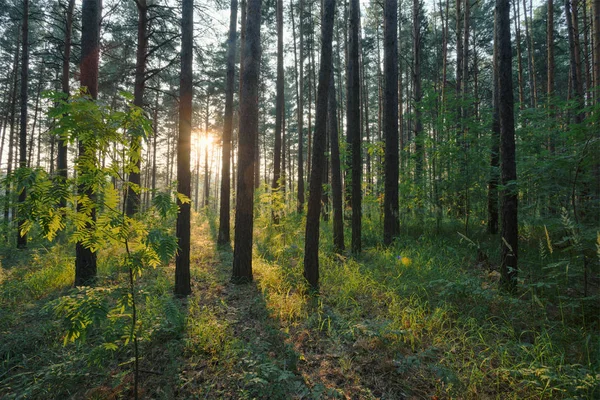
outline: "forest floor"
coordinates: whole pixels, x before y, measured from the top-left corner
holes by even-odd
[[[358,258],[331,253],[330,233],[325,223],[321,256],[321,284],[319,297],[305,293],[302,282],[302,223],[292,218],[279,226],[264,224],[256,230],[253,284],[237,285],[230,283],[232,249],[216,247],[216,218],[198,215],[193,225],[192,262],[193,295],[184,300],[172,297],[173,265],[149,271],[141,277],[140,398],[149,399],[310,399],[329,398],[352,399],[461,399],[600,398],[600,341],[597,297],[591,305],[589,300],[555,295],[555,285],[524,276],[519,293],[507,294],[497,290],[499,274],[474,246],[457,235],[406,234],[389,249],[370,244],[367,225],[366,248]],[[67,244],[48,248],[40,247],[21,252],[3,250],[0,277],[0,399],[110,399],[129,398],[132,393],[132,345],[115,349],[103,345],[117,330],[115,323],[99,322],[84,339],[63,346],[64,322],[53,313],[59,298],[70,292],[73,268]],[[100,264],[101,287],[117,287],[125,272],[107,261]]]

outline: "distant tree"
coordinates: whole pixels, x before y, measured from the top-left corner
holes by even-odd
[[[176,257],[175,286],[175,294],[181,296],[191,295],[190,262],[190,227],[191,205],[189,201],[191,194],[191,174],[190,165],[191,143],[192,115],[193,75],[192,71],[193,57],[193,0],[182,0],[182,17],[181,21],[182,31],[180,89],[179,110],[179,135],[177,149],[177,192],[187,197],[186,201],[178,200],[179,211],[177,219],[177,226],[176,233],[178,240],[179,250]]]
[[[98,77],[100,37],[101,0],[83,0],[82,7],[81,57],[80,72],[80,78],[81,86],[86,88],[92,99],[97,99],[98,93]],[[88,286],[95,281],[97,273],[97,253],[79,241],[76,244],[76,251],[75,286]],[[79,148],[79,169],[85,169],[86,159],[93,152],[80,143]],[[82,183],[78,188],[79,192],[93,201],[95,195],[90,186]],[[91,229],[96,219],[96,212],[93,208],[90,216],[91,222],[86,223]],[[82,212],[84,206],[80,200],[77,205],[77,211]]]
[[[254,185],[254,168],[256,145],[256,138],[258,134],[258,100],[259,66],[261,54],[260,37],[261,11],[261,0],[248,0],[247,5],[245,39],[241,54],[243,66],[241,80],[240,113],[239,145],[238,152],[238,174],[236,197],[234,252],[232,281],[236,283],[245,283],[252,280],[252,245],[253,223]]]

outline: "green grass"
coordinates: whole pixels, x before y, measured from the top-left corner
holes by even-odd
[[[379,221],[365,224],[366,246],[360,257],[332,253],[330,224],[322,224],[320,295],[308,295],[302,279],[303,217],[288,214],[277,227],[271,224],[269,213],[257,215],[253,285],[234,285],[229,282],[232,254],[230,248],[217,249],[214,243],[216,216],[198,216],[193,225],[192,263],[193,295],[183,301],[172,296],[173,266],[151,270],[142,275],[141,397],[157,399],[230,398],[242,399],[397,398],[519,399],[600,397],[600,341],[597,297],[593,292],[587,299],[577,294],[577,276],[570,277],[570,287],[550,276],[545,279],[545,266],[561,256],[541,257],[538,248],[540,232],[531,231],[523,240],[520,291],[509,295],[498,290],[496,238],[487,237],[478,226],[471,229],[471,239],[479,238],[479,245],[466,241],[455,232],[462,227],[445,224],[438,234],[404,226],[400,239],[390,248],[378,246]],[[131,345],[108,351],[102,344],[114,338],[119,327],[107,320],[92,327],[85,340],[63,345],[65,326],[52,312],[56,299],[72,291],[73,261],[71,246],[60,244],[21,251],[3,249],[0,278],[0,397],[10,399],[126,398],[132,395]],[[115,261],[118,249],[101,253],[99,266],[100,286],[115,289],[127,276]],[[477,245],[490,259],[477,261]]]

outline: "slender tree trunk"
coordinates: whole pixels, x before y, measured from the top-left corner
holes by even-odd
[[[462,33],[463,35],[462,23],[463,19],[462,14],[462,0],[456,0],[456,95],[457,99],[459,98],[462,90],[462,77],[463,69],[462,65],[463,61],[462,59],[463,55],[463,46]],[[415,20],[413,18],[413,25]],[[413,13],[414,11],[414,5],[413,7]],[[460,116],[460,113],[456,114]],[[460,106],[459,109],[460,112]]]
[[[534,57],[533,41],[531,31],[531,27],[532,21],[529,20],[527,14],[527,9],[526,0],[523,0],[523,12],[525,24],[525,30],[527,46],[528,58],[529,73],[530,101],[531,107],[535,108],[537,104],[536,75]]]
[[[12,173],[13,155],[15,128],[16,102],[17,96],[18,71],[20,54],[21,34],[18,34],[14,60],[13,65],[13,79],[11,91],[10,110],[10,119],[9,123],[10,127],[9,138],[8,154],[6,174],[7,177],[11,177]],[[4,219],[7,224],[9,221],[9,215],[11,199],[11,185],[9,180],[6,185],[5,192],[4,215]]]
[[[226,77],[225,110],[222,149],[222,165],[221,178],[220,201],[220,210],[218,244],[223,245],[230,243],[230,213],[231,191],[231,173],[230,162],[232,154],[231,146],[233,127],[233,99],[235,72],[237,15],[238,4],[237,0],[231,0],[230,13],[230,21],[228,41],[226,72]]]
[[[362,245],[361,240],[362,210],[362,163],[360,126],[360,105],[359,92],[360,88],[359,65],[359,36],[360,4],[358,0],[350,0],[350,15],[349,22],[350,26],[348,47],[349,45],[349,50],[347,70],[348,89],[347,100],[347,130],[348,140],[350,143],[351,159],[352,217],[352,253],[360,253]]]
[[[280,189],[281,168],[282,129],[283,122],[284,90],[284,76],[283,53],[283,0],[277,0],[276,6],[277,8],[277,66],[276,89],[276,105],[275,128],[274,160],[272,188],[274,193]],[[275,223],[279,223],[279,213],[274,209],[272,213],[273,219]]]
[[[305,239],[304,266],[304,276],[312,290],[318,290],[319,280],[319,230],[321,206],[322,172],[325,162],[325,150],[329,88],[332,74],[332,43],[335,0],[324,0],[321,28],[321,39],[322,43],[317,100],[315,128],[313,144],[314,148],[312,156],[313,161],[310,177],[310,184]]]
[[[45,63],[42,59],[38,79],[38,83],[36,93],[34,111],[34,115],[32,124],[31,129],[31,133],[28,146],[27,167],[31,169],[33,157],[33,152],[35,140],[35,130],[38,124],[38,117],[39,105],[43,84],[45,65]],[[39,165],[39,145],[38,147],[37,155],[38,161],[38,167]],[[38,135],[38,145],[41,140],[40,135]],[[38,129],[38,133],[40,133],[41,129]],[[41,126],[41,122],[39,125]]]
[[[547,5],[547,94],[549,101],[554,92],[555,78],[555,70],[554,47],[554,5],[553,0],[548,0]]]
[[[234,253],[232,281],[238,283],[248,282],[252,280],[252,243],[253,221],[254,187],[253,182],[255,153],[256,149],[255,143],[258,132],[258,90],[259,66],[261,54],[260,38],[261,0],[248,0],[246,24],[246,37],[241,56],[242,56],[243,73],[241,77],[242,87],[240,101],[240,120],[236,201]]]
[[[61,84],[63,93],[68,97],[70,93],[69,81],[70,75],[69,71],[70,63],[72,33],[73,11],[74,10],[75,0],[69,0],[66,12],[65,32],[64,41],[64,48],[62,64]],[[57,175],[64,180],[66,180],[68,176],[67,153],[67,145],[63,139],[59,137],[58,140],[57,153]],[[61,200],[61,206],[65,206],[66,204],[65,200]]]
[[[398,191],[399,169],[398,140],[398,55],[397,11],[398,7],[398,0],[386,0],[384,5],[384,110],[385,166],[385,173],[384,222],[384,242],[387,246],[392,243],[393,238],[399,234],[399,208]]]
[[[153,118],[153,127],[152,148],[152,162],[151,185],[151,200],[154,200],[156,192],[156,184],[157,162],[156,163],[157,155],[157,143],[159,132],[158,106],[159,96],[157,92],[155,100],[155,106]]]
[[[497,33],[498,45],[498,98],[500,125],[500,139],[501,179],[503,187],[501,205],[502,222],[501,261],[501,285],[510,290],[514,289],[517,283],[518,237],[518,195],[516,182],[515,139],[513,86],[512,77],[512,53],[510,37],[509,0],[496,0],[496,10],[498,21]]]
[[[580,64],[578,63],[579,57],[579,50],[578,41],[576,38],[577,32],[573,23],[574,21],[573,15],[571,11],[573,6],[571,0],[565,0],[565,12],[567,24],[570,58],[570,73],[572,93],[570,93],[577,103],[577,109],[575,115],[575,122],[580,124],[583,120],[583,115],[580,111],[583,106],[582,89],[580,78],[581,74],[579,68]]]
[[[591,101],[593,80],[591,74],[591,68],[589,54],[590,56],[589,36],[590,26],[587,14],[587,2],[588,1],[584,0],[582,9],[583,11],[583,15],[582,19],[583,23],[583,34],[584,40],[583,51],[584,59],[583,64],[583,68],[585,72],[585,87],[586,85],[585,93],[586,103],[590,105]]]
[[[179,113],[179,134],[177,146],[177,192],[191,198],[191,177],[190,164],[192,117],[193,79],[192,69],[193,59],[193,0],[183,0],[181,25],[182,33]],[[179,213],[177,219],[176,233],[178,240],[179,251],[176,256],[175,285],[175,294],[179,296],[186,296],[191,294],[190,265],[190,226],[191,206],[190,202],[181,202],[178,198]]]
[[[488,218],[487,231],[491,234],[497,234],[499,225],[498,204],[499,160],[500,131],[499,110],[499,90],[498,79],[499,75],[498,64],[498,38],[497,36],[498,20],[497,11],[494,14],[494,34],[493,57],[493,66],[492,121],[491,149],[490,168],[490,177],[488,183]]]
[[[328,110],[331,153],[331,176],[332,198],[333,220],[333,237],[334,247],[337,252],[344,251],[343,212],[343,208],[340,153],[339,144],[337,113],[337,106],[333,68],[332,69],[329,90]]]
[[[415,167],[415,182],[418,187],[423,187],[423,141],[422,134],[423,130],[421,106],[422,95],[421,82],[421,59],[422,47],[421,38],[420,15],[421,9],[420,0],[413,0],[413,44],[414,64],[413,68],[414,114],[414,133],[416,160]],[[464,79],[464,76],[460,80]]]
[[[518,81],[519,89],[518,87],[519,97],[519,106],[522,111],[525,107],[524,90],[523,65],[522,59],[521,42],[520,19],[520,11],[519,1],[515,0],[513,3],[514,23],[515,27],[516,37],[517,59],[518,63]]]
[[[21,104],[20,105],[20,124],[19,147],[19,168],[27,168],[27,136],[28,114],[28,90],[29,50],[29,41],[28,37],[29,31],[29,0],[23,0],[22,44],[21,80],[20,95]],[[17,237],[17,248],[25,248],[27,244],[27,236],[22,231],[25,224],[25,219],[23,215],[19,215],[19,219]],[[19,194],[19,204],[23,204],[26,199],[26,187],[21,187]]]
[[[147,33],[148,19],[148,10],[146,0],[135,0],[138,12],[136,64],[135,71],[134,94],[134,105],[143,109],[144,103],[145,79],[145,72],[147,53],[147,47],[148,37]],[[140,193],[138,189],[140,185],[140,178],[141,158],[135,161],[135,169],[129,173],[129,183],[127,196],[126,213],[129,216],[133,216],[138,210],[140,206]],[[131,144],[132,150],[141,150],[142,144],[141,137],[133,135],[131,139]]]
[[[100,36],[101,0],[83,0],[82,7],[82,17],[80,78],[81,86],[87,88],[88,93],[93,100],[97,99],[98,91],[98,76]],[[95,282],[97,271],[97,254],[87,247],[81,242],[77,242],[76,247],[75,286],[89,286]],[[87,185],[80,183],[78,189],[80,195],[86,196],[95,202],[95,195]],[[79,155],[80,159],[94,150],[88,148],[82,143],[79,144]],[[90,227],[94,224],[96,217],[95,209],[93,209],[90,216],[92,223],[87,225]],[[77,203],[77,213],[83,212],[81,203]],[[80,165],[80,169],[85,173],[83,169],[84,165]]]
[[[303,92],[304,88],[303,79],[303,66],[304,62],[303,51],[304,47],[303,28],[303,0],[300,0],[299,5],[299,44],[298,55],[299,53],[298,76],[297,111],[298,125],[298,197],[297,212],[302,213],[304,209],[305,196],[304,179],[304,165],[303,148],[304,144],[303,135]],[[292,17],[292,21],[294,21],[293,16]]]

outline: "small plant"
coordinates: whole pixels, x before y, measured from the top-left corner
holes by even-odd
[[[63,344],[85,339],[90,328],[97,323],[108,321],[113,333],[104,338],[102,348],[113,352],[121,346],[133,345],[134,398],[138,399],[139,365],[139,343],[143,327],[139,314],[139,302],[143,297],[135,283],[146,268],[167,264],[177,251],[177,241],[164,222],[171,219],[178,213],[173,193],[156,193],[151,208],[133,217],[126,216],[125,209],[128,190],[127,174],[137,171],[136,163],[140,158],[140,146],[129,146],[131,136],[146,138],[151,128],[141,109],[128,103],[125,111],[117,111],[90,99],[83,91],[67,102],[60,94],[48,94],[58,104],[49,113],[56,121],[53,133],[69,143],[79,142],[80,148],[85,149],[77,159],[76,168],[77,177],[73,180],[55,181],[42,170],[21,169],[16,174],[18,186],[27,189],[28,197],[19,212],[29,217],[22,228],[22,235],[37,225],[44,237],[51,241],[67,226],[68,221],[74,221],[74,229],[68,239],[96,252],[102,249],[117,249],[117,262],[128,278],[114,287],[79,287],[74,293],[60,298],[51,305],[56,315],[64,319],[67,329]],[[182,202],[189,202],[184,196],[177,195]],[[132,100],[128,94],[122,94],[126,101]],[[74,195],[72,187],[78,187],[78,193]],[[137,186],[132,189],[138,192],[143,189]]]

